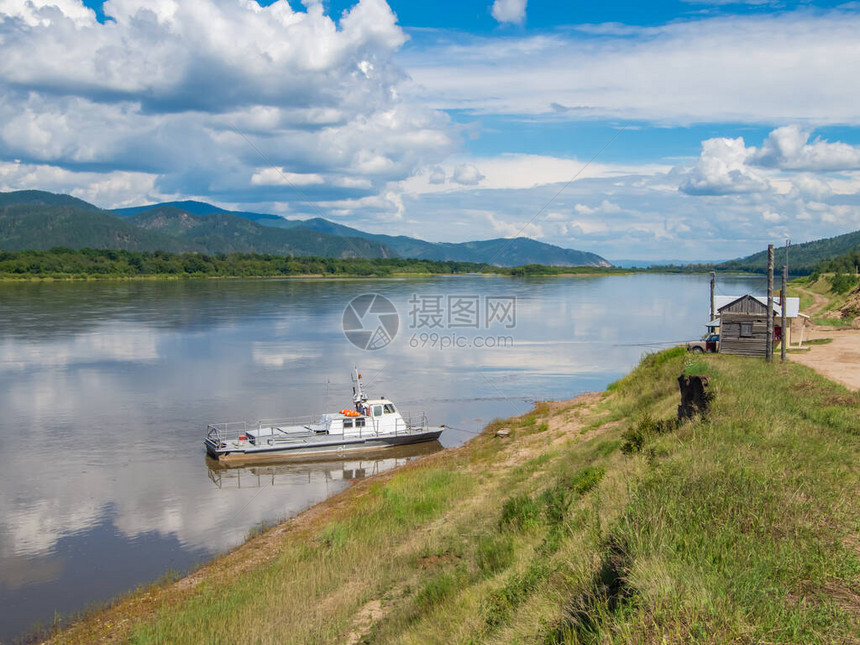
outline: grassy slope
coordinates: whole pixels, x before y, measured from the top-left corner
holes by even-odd
[[[486,433],[464,447],[440,453],[354,487],[303,516],[266,532],[187,580],[138,594],[57,636],[57,642],[89,642],[103,638],[145,643],[513,642],[518,643],[587,642],[856,642],[860,621],[860,397],[798,365],[772,365],[725,355],[691,359],[677,349],[646,357],[641,366],[604,393],[565,403],[540,404],[527,416],[490,425]],[[651,419],[671,418],[678,400],[676,376],[683,371],[709,373],[715,398],[712,416],[660,434]],[[509,439],[494,436],[502,424],[512,430]]]
[[[832,274],[823,274],[818,276],[810,276],[792,281],[795,289],[795,293],[801,297],[801,312],[815,306],[812,293],[826,298],[827,302],[822,308],[816,308],[811,321],[817,325],[832,327],[852,327],[852,318],[841,318],[838,311],[849,299],[850,293],[839,294],[832,291],[829,279]],[[792,293],[791,286],[788,293]]]

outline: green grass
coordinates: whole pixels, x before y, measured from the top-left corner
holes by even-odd
[[[174,601],[167,586],[163,603],[148,615],[126,610],[126,639],[136,643],[220,643],[341,642],[386,643],[728,643],[851,643],[860,630],[857,600],[860,578],[860,397],[802,367],[722,355],[702,356],[690,362],[685,352],[676,349],[648,355],[600,401],[575,407],[541,405],[523,417],[496,422],[465,448],[414,463],[394,474],[358,484],[345,494],[346,503],[316,524],[269,540],[272,557],[231,575],[212,575]],[[680,373],[708,373],[713,399],[709,417],[679,424],[674,421]],[[103,632],[93,623],[76,642],[96,640]],[[499,427],[511,427],[513,436],[503,440],[493,435]],[[248,544],[249,554],[271,534],[263,533]],[[75,642],[74,629],[58,639]]]
[[[848,327],[852,327],[852,321],[848,319],[838,318],[831,318],[818,316],[814,316],[812,320],[817,325],[837,328]]]
[[[793,285],[801,287],[806,291],[799,292],[801,299],[801,310],[807,308],[813,304],[813,297],[807,292],[812,292],[827,298],[828,300],[825,306],[812,317],[813,324],[838,328],[852,326],[852,318],[830,317],[825,314],[836,312],[844,306],[851,295],[849,291],[834,288],[833,282],[834,276],[829,274],[816,274],[811,276],[793,281]]]

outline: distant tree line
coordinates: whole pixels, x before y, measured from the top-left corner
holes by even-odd
[[[856,275],[860,269],[860,248],[847,253],[822,261],[815,268],[815,273],[840,273]]]
[[[532,265],[510,268],[467,262],[393,258],[382,259],[307,257],[296,257],[250,253],[236,253],[209,255],[189,252],[180,253],[95,249],[75,249],[56,247],[49,250],[0,251],[0,278],[34,278],[85,279],[95,277],[111,278],[158,277],[269,277],[306,275],[380,277],[398,274],[446,274],[487,273],[517,276],[557,275],[567,273],[602,273],[619,271],[598,267],[559,267]]]
[[[847,253],[824,260],[817,265],[809,278],[811,282],[817,281],[821,274],[834,274],[827,277],[832,292],[838,294],[844,294],[856,288],[860,282],[858,275],[860,271],[860,249],[856,249]]]

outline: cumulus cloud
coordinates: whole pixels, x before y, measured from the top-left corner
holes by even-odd
[[[93,11],[84,6],[79,0],[0,0],[0,15],[18,21],[29,26],[45,26],[60,21],[69,20],[77,26],[90,26],[96,23],[96,17]]]
[[[41,0],[26,3],[0,0],[0,161],[71,172],[134,173],[154,177],[151,193],[195,195],[236,203],[285,203],[318,215],[307,199],[318,199],[318,193],[296,193],[294,186],[333,187],[335,195],[363,197],[444,158],[458,145],[446,115],[401,98],[400,87],[408,77],[393,59],[406,38],[385,0],[360,0],[337,21],[326,15],[320,2],[307,2],[305,11],[295,11],[283,0],[262,8],[257,2],[108,0],[103,9],[112,20],[103,25],[77,0]],[[111,193],[113,200],[98,205],[114,207],[132,195]]]
[[[761,147],[747,146],[742,138],[716,138],[703,141],[701,154],[695,166],[684,174],[685,178],[680,185],[680,190],[693,195],[720,195],[761,192],[772,188],[802,196],[820,199],[834,193],[827,180],[810,172],[790,176],[793,171],[831,172],[857,170],[860,166],[860,148],[841,142],[830,142],[817,138],[810,142],[811,133],[793,125],[781,127],[771,131]],[[779,176],[775,171],[790,175],[788,179]]]
[[[495,0],[492,6],[491,11],[492,16],[500,23],[506,23],[521,24],[525,20],[527,0]]]
[[[452,176],[452,182],[466,186],[474,186],[479,184],[485,177],[474,164],[460,164],[455,167]]]
[[[831,196],[834,191],[828,182],[824,179],[808,173],[803,173],[791,178],[792,189],[791,190],[801,197],[821,200]]]
[[[810,143],[810,133],[795,125],[791,125],[778,128],[771,132],[761,148],[752,153],[752,163],[763,166],[794,170],[827,171],[852,170],[860,168],[860,147],[840,142],[830,142],[817,138]]]
[[[698,162],[680,186],[680,190],[691,195],[719,195],[760,192],[768,189],[769,185],[766,179],[746,164],[752,153],[747,149],[742,136],[735,139],[723,138],[708,139],[702,142],[702,150]]]

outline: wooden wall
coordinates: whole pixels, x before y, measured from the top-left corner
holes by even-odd
[[[767,317],[764,311],[758,314],[729,311],[724,308],[721,312],[720,341],[720,352],[730,354],[745,356],[765,357],[766,353],[767,333]],[[741,337],[741,323],[750,323],[751,329],[751,337]]]

